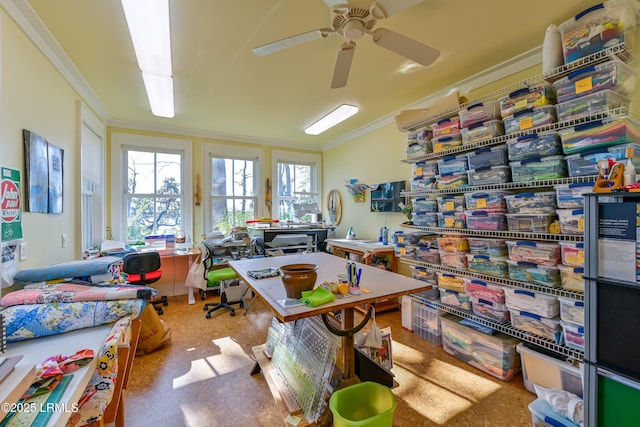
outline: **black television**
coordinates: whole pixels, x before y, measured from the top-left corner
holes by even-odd
[[[400,205],[403,201],[401,194],[405,189],[405,181],[397,181],[393,182],[389,182],[370,185],[371,193],[371,212],[401,212],[402,208]]]

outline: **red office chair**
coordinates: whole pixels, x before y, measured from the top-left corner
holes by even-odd
[[[128,274],[128,282],[133,285],[142,285],[146,286],[159,280],[162,276],[160,256],[158,252],[152,251],[147,252],[131,253],[124,256],[123,261],[123,271]],[[168,301],[166,296],[162,296],[161,298],[150,301],[160,316],[163,313],[162,306],[168,306]]]

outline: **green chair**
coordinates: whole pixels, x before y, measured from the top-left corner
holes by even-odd
[[[210,269],[214,266],[213,261],[212,253],[206,245],[202,245],[202,249],[205,279],[207,283],[207,287],[218,287],[220,294],[220,301],[215,303],[204,303],[203,311],[207,311],[206,318],[211,318],[211,314],[222,307],[229,311],[231,316],[235,316],[235,310],[231,304],[240,304],[240,308],[245,306],[244,297],[248,286],[243,281],[239,279],[236,273],[233,269],[226,267],[215,269]]]

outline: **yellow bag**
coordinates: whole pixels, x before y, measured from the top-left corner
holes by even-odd
[[[170,342],[171,340],[171,330],[168,326],[159,316],[152,304],[147,304],[140,317],[141,321],[141,328],[136,353],[138,355],[142,355],[147,354]]]

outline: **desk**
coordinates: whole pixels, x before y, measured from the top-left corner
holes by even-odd
[[[70,355],[81,349],[92,349],[97,356],[113,325],[107,324],[95,327],[81,329],[62,334],[10,343],[7,352],[2,356],[13,356],[23,354],[23,358],[16,366],[13,372],[1,383],[0,392],[0,403],[10,402],[17,393],[18,399],[35,378],[32,373],[32,381],[22,381],[23,377],[21,372],[30,371],[32,367],[38,364],[48,357],[59,354]],[[73,404],[77,403],[95,370],[98,358],[94,356],[93,360],[73,373],[73,377],[61,398],[59,408],[68,408],[55,411],[46,426],[65,426],[72,413]],[[5,412],[0,411],[0,420],[6,416]]]
[[[317,307],[308,307],[303,305],[285,308],[278,302],[287,298],[280,277],[267,278],[258,280],[250,277],[248,271],[299,263],[310,263],[319,265],[317,284],[326,281],[335,281],[338,274],[346,272],[345,261],[326,253],[315,252],[308,254],[297,254],[281,257],[272,257],[232,261],[229,264],[257,295],[264,300],[279,321],[285,322],[318,315],[323,315],[326,324],[326,314],[341,310],[341,327],[343,331],[360,328],[364,326],[370,317],[365,316],[365,320],[358,325],[354,324],[354,309],[358,306],[430,289],[431,285],[405,276],[367,265],[362,265],[361,287],[371,292],[337,299],[331,302]],[[341,367],[346,380],[350,380],[354,375],[354,346],[353,333],[338,334],[342,336],[342,352]]]
[[[310,237],[312,247],[314,251],[324,252],[325,248],[325,241],[328,235],[329,228],[314,228],[296,227],[294,226],[289,228],[271,227],[267,228],[255,227],[248,227],[249,234],[253,237],[262,238],[265,246],[265,250],[282,250],[288,253],[303,251],[309,249],[307,244],[296,243],[292,245],[286,243],[287,237],[291,237],[297,235],[305,235]],[[285,238],[279,244],[276,240],[280,236]]]
[[[187,276],[192,265],[200,255],[200,249],[193,249],[186,252],[181,251],[171,254],[161,255],[161,263],[162,277],[156,282],[149,285],[159,290],[158,295],[166,295],[171,296],[188,294],[189,303],[194,304],[195,300],[193,288],[184,286]],[[181,289],[177,290],[176,285],[180,285]]]

